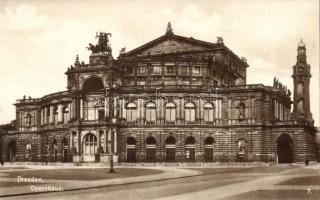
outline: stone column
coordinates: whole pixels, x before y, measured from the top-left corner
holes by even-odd
[[[97,132],[97,145],[99,149],[101,143],[100,140],[100,132]]]
[[[72,131],[69,133],[70,143],[70,150],[74,145],[73,136]]]
[[[83,119],[83,99],[80,99],[80,119]]]
[[[44,117],[43,115],[44,119],[44,124],[48,124],[47,117],[48,108],[44,108]]]
[[[54,110],[54,106],[51,105],[50,108],[50,112],[49,123],[53,123],[54,121],[54,112],[53,114]]]
[[[41,125],[45,124],[44,123],[44,111],[42,107],[41,112]]]
[[[81,133],[79,130],[77,133],[78,142],[77,146],[78,144],[78,154],[80,157],[82,153],[81,142]]]

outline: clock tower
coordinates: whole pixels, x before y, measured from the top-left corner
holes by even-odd
[[[306,46],[302,39],[298,45],[297,54],[297,62],[293,67],[293,75],[292,75],[294,86],[294,95],[293,99],[294,103],[292,117],[292,119],[297,121],[299,123],[313,123],[312,115],[310,111],[310,87],[309,89],[311,75],[310,70],[310,66],[307,62],[306,57]]]

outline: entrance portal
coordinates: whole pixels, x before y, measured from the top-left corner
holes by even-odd
[[[288,134],[284,134],[280,136],[279,137],[277,141],[277,147],[278,159],[278,163],[291,163],[292,161],[292,145],[293,143],[291,138]]]
[[[186,145],[185,148],[185,158],[186,162],[195,162],[195,138],[190,136],[191,137],[187,137],[185,144]]]
[[[8,145],[7,152],[7,161],[10,162],[15,161],[16,151],[16,144],[15,140],[11,140]]]
[[[171,136],[166,139],[166,162],[175,162],[175,154],[176,148],[175,150],[176,146],[176,141],[174,137]]]
[[[150,137],[147,138],[146,143],[146,161],[149,162],[155,162],[156,160],[156,142],[155,138],[150,136]]]
[[[135,138],[131,137],[128,137],[127,140],[127,162],[136,162],[136,142]]]
[[[62,143],[63,145],[63,162],[67,162],[68,160],[68,144],[66,138],[64,138]]]
[[[211,137],[207,137],[205,141],[205,162],[213,162],[214,145],[214,139]]]

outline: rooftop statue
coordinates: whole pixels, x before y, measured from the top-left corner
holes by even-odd
[[[98,40],[98,44],[96,45],[92,45],[94,44],[89,43],[89,47],[86,48],[91,51],[92,51],[93,55],[95,53],[111,53],[112,50],[109,43],[109,36],[111,36],[111,33],[97,32],[95,38],[99,38]]]

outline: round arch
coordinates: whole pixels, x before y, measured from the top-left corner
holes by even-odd
[[[293,161],[292,154],[293,153],[292,151],[293,141],[289,134],[283,133],[285,134],[280,135],[277,140],[277,149],[278,159],[278,163],[290,163]]]
[[[126,140],[126,144],[127,158],[127,162],[136,162],[136,140],[135,138],[130,136]]]
[[[196,142],[194,137],[192,136],[188,136],[185,141],[185,144],[188,145],[195,145]]]
[[[96,153],[97,149],[97,138],[94,133],[89,133],[85,135],[83,141],[83,149],[84,154],[93,155]]]
[[[206,138],[204,142],[206,146],[207,145],[214,145],[215,141],[213,137],[211,136],[210,136]]]
[[[104,89],[104,85],[101,79],[97,77],[91,77],[87,79],[86,79],[83,84],[82,89],[83,92],[99,92],[103,90]]]
[[[156,145],[156,140],[153,136],[149,136],[146,140],[146,144],[149,145]]]
[[[135,145],[136,143],[136,139],[133,137],[128,137],[126,141],[127,145]]]
[[[169,145],[175,145],[176,144],[176,140],[173,136],[169,136],[166,140],[166,144]]]
[[[11,140],[8,144],[7,153],[7,161],[12,162],[10,161],[15,161],[16,151],[17,151],[16,148],[16,142],[15,140]]]

